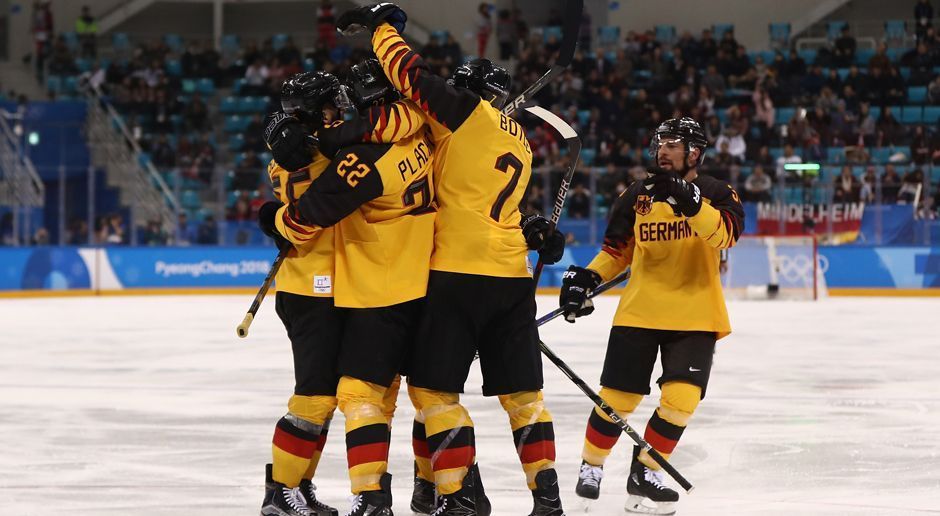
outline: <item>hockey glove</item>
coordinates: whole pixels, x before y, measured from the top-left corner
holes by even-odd
[[[352,35],[366,29],[372,32],[383,23],[388,23],[400,33],[404,32],[407,19],[407,14],[395,4],[390,2],[385,2],[356,8],[345,12],[336,21],[337,30],[344,35]]]
[[[560,305],[567,321],[573,323],[577,317],[588,315],[594,311],[593,302],[590,298],[591,292],[601,283],[602,279],[599,274],[589,269],[574,266],[570,266],[563,276],[560,298]]]
[[[270,201],[262,205],[258,212],[258,224],[262,232],[273,239],[279,250],[282,250],[293,245],[278,232],[275,221],[277,212],[282,205],[280,202]]]
[[[317,140],[303,124],[295,117],[282,112],[276,112],[270,119],[264,131],[264,139],[272,153],[272,157],[279,166],[291,172],[307,167],[312,163]]]
[[[646,190],[652,192],[653,202],[667,202],[675,207],[682,216],[693,217],[700,211],[702,201],[699,189],[695,184],[687,182],[671,172],[652,173],[644,182]]]
[[[553,264],[559,261],[564,253],[565,241],[564,234],[552,227],[550,221],[541,215],[533,214],[523,217],[520,224],[528,249],[538,251],[540,259],[546,264]]]

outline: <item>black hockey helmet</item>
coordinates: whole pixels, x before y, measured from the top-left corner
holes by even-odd
[[[378,60],[374,58],[369,58],[351,67],[347,80],[351,100],[357,110],[361,111],[367,109],[373,105],[383,103],[390,103],[398,100],[401,96],[388,79]]]
[[[478,58],[463,64],[455,69],[448,83],[456,87],[469,89],[491,103],[496,109],[501,109],[508,98],[512,78],[506,69],[493,63],[487,59]]]
[[[311,123],[319,123],[322,119],[322,112],[325,105],[331,104],[341,111],[350,110],[352,106],[345,88],[333,74],[321,71],[304,72],[293,75],[284,82],[281,89],[281,103],[282,109],[285,113],[296,116],[303,121]]]
[[[704,160],[707,141],[704,131],[700,124],[690,117],[668,119],[660,124],[650,141],[649,154],[654,163],[658,157],[658,150],[663,143],[671,141],[682,141],[685,145],[685,151],[686,163],[692,149],[700,149],[696,165],[701,165]]]

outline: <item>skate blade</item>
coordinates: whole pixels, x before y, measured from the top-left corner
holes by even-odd
[[[592,513],[597,504],[597,500],[595,499],[586,498],[578,497],[578,505],[581,511],[581,513],[585,514]]]
[[[628,498],[624,508],[626,512],[636,514],[674,515],[676,511],[675,508],[675,502],[655,502],[645,497],[634,495],[630,495]]]

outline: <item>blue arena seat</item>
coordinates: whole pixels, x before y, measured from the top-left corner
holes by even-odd
[[[220,104],[220,112],[223,114],[233,114],[239,112],[239,97],[228,96],[228,97],[223,98]]]
[[[927,88],[923,86],[913,86],[907,88],[907,99],[909,103],[922,104],[926,102],[927,96]]]
[[[86,58],[80,58],[75,58],[75,63],[76,67],[80,73],[82,73],[90,71],[93,63],[90,59]]]
[[[842,163],[844,156],[844,152],[843,148],[839,147],[827,147],[827,157],[826,159],[827,163]]]
[[[563,29],[559,26],[548,26],[543,28],[543,41],[547,43],[553,39],[556,42],[560,42],[563,37]]]
[[[272,36],[272,46],[275,51],[279,50],[284,47],[289,37],[287,34],[280,33]]]
[[[192,190],[183,190],[180,195],[180,202],[183,207],[187,209],[197,209],[201,207],[202,203],[200,198],[197,192]]]
[[[725,23],[723,24],[714,24],[712,28],[714,38],[719,41],[721,40],[725,32],[734,32],[734,24],[729,24]]]
[[[867,48],[861,49],[861,48],[856,50],[855,60],[856,64],[860,66],[864,66],[868,64],[870,60],[876,53],[875,49],[871,49]]]
[[[180,53],[183,51],[184,45],[182,37],[178,34],[172,33],[166,33],[163,38],[164,43],[170,48],[170,50],[176,53]]]
[[[931,124],[936,124],[940,118],[940,106],[924,106],[923,119],[924,123]]]
[[[126,51],[130,49],[131,45],[130,40],[127,34],[122,32],[112,33],[112,47],[117,51]]]
[[[676,30],[675,26],[671,25],[657,25],[655,28],[655,36],[658,41],[663,42],[670,43],[676,40]]]
[[[887,163],[892,153],[890,148],[883,147],[871,149],[870,153],[871,159],[874,163],[883,164]]]
[[[182,70],[181,61],[177,59],[168,59],[166,62],[166,70],[167,74],[171,76],[178,77],[182,75]]]
[[[799,57],[805,61],[808,66],[814,63],[816,59],[817,53],[816,49],[806,49],[804,50],[799,50],[797,53]]]
[[[74,53],[78,51],[80,45],[78,35],[72,31],[64,32],[61,34],[69,50]]]
[[[779,125],[788,123],[795,113],[795,108],[782,107],[776,109],[775,119],[775,123]]]
[[[599,45],[614,45],[620,42],[620,26],[602,26],[597,29]]]
[[[784,47],[788,44],[791,30],[791,26],[790,23],[780,22],[782,23],[769,23],[769,31],[770,41]]]
[[[885,34],[885,38],[889,40],[899,40],[903,42],[906,36],[906,24],[904,20],[887,20],[884,25]]]
[[[198,80],[197,85],[197,90],[202,94],[206,96],[210,96],[214,95],[215,89],[215,84],[213,80],[209,78],[203,78]]]
[[[236,152],[240,152],[244,144],[244,137],[242,133],[237,133],[229,136],[229,147],[231,151]]]
[[[918,124],[924,121],[924,110],[919,106],[905,106],[901,110],[901,117],[900,119],[902,124]]]
[[[830,40],[835,40],[840,36],[842,28],[847,25],[847,21],[831,21],[826,23],[827,31],[827,35]]]

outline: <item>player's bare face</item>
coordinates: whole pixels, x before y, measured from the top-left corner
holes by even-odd
[[[683,162],[685,159],[685,146],[681,140],[668,140],[662,142],[658,148],[657,159],[657,163],[659,167],[665,170],[673,170],[678,171],[684,169]]]
[[[322,108],[323,122],[325,124],[329,124],[336,120],[337,120],[339,112],[337,108],[331,104],[327,104]]]

